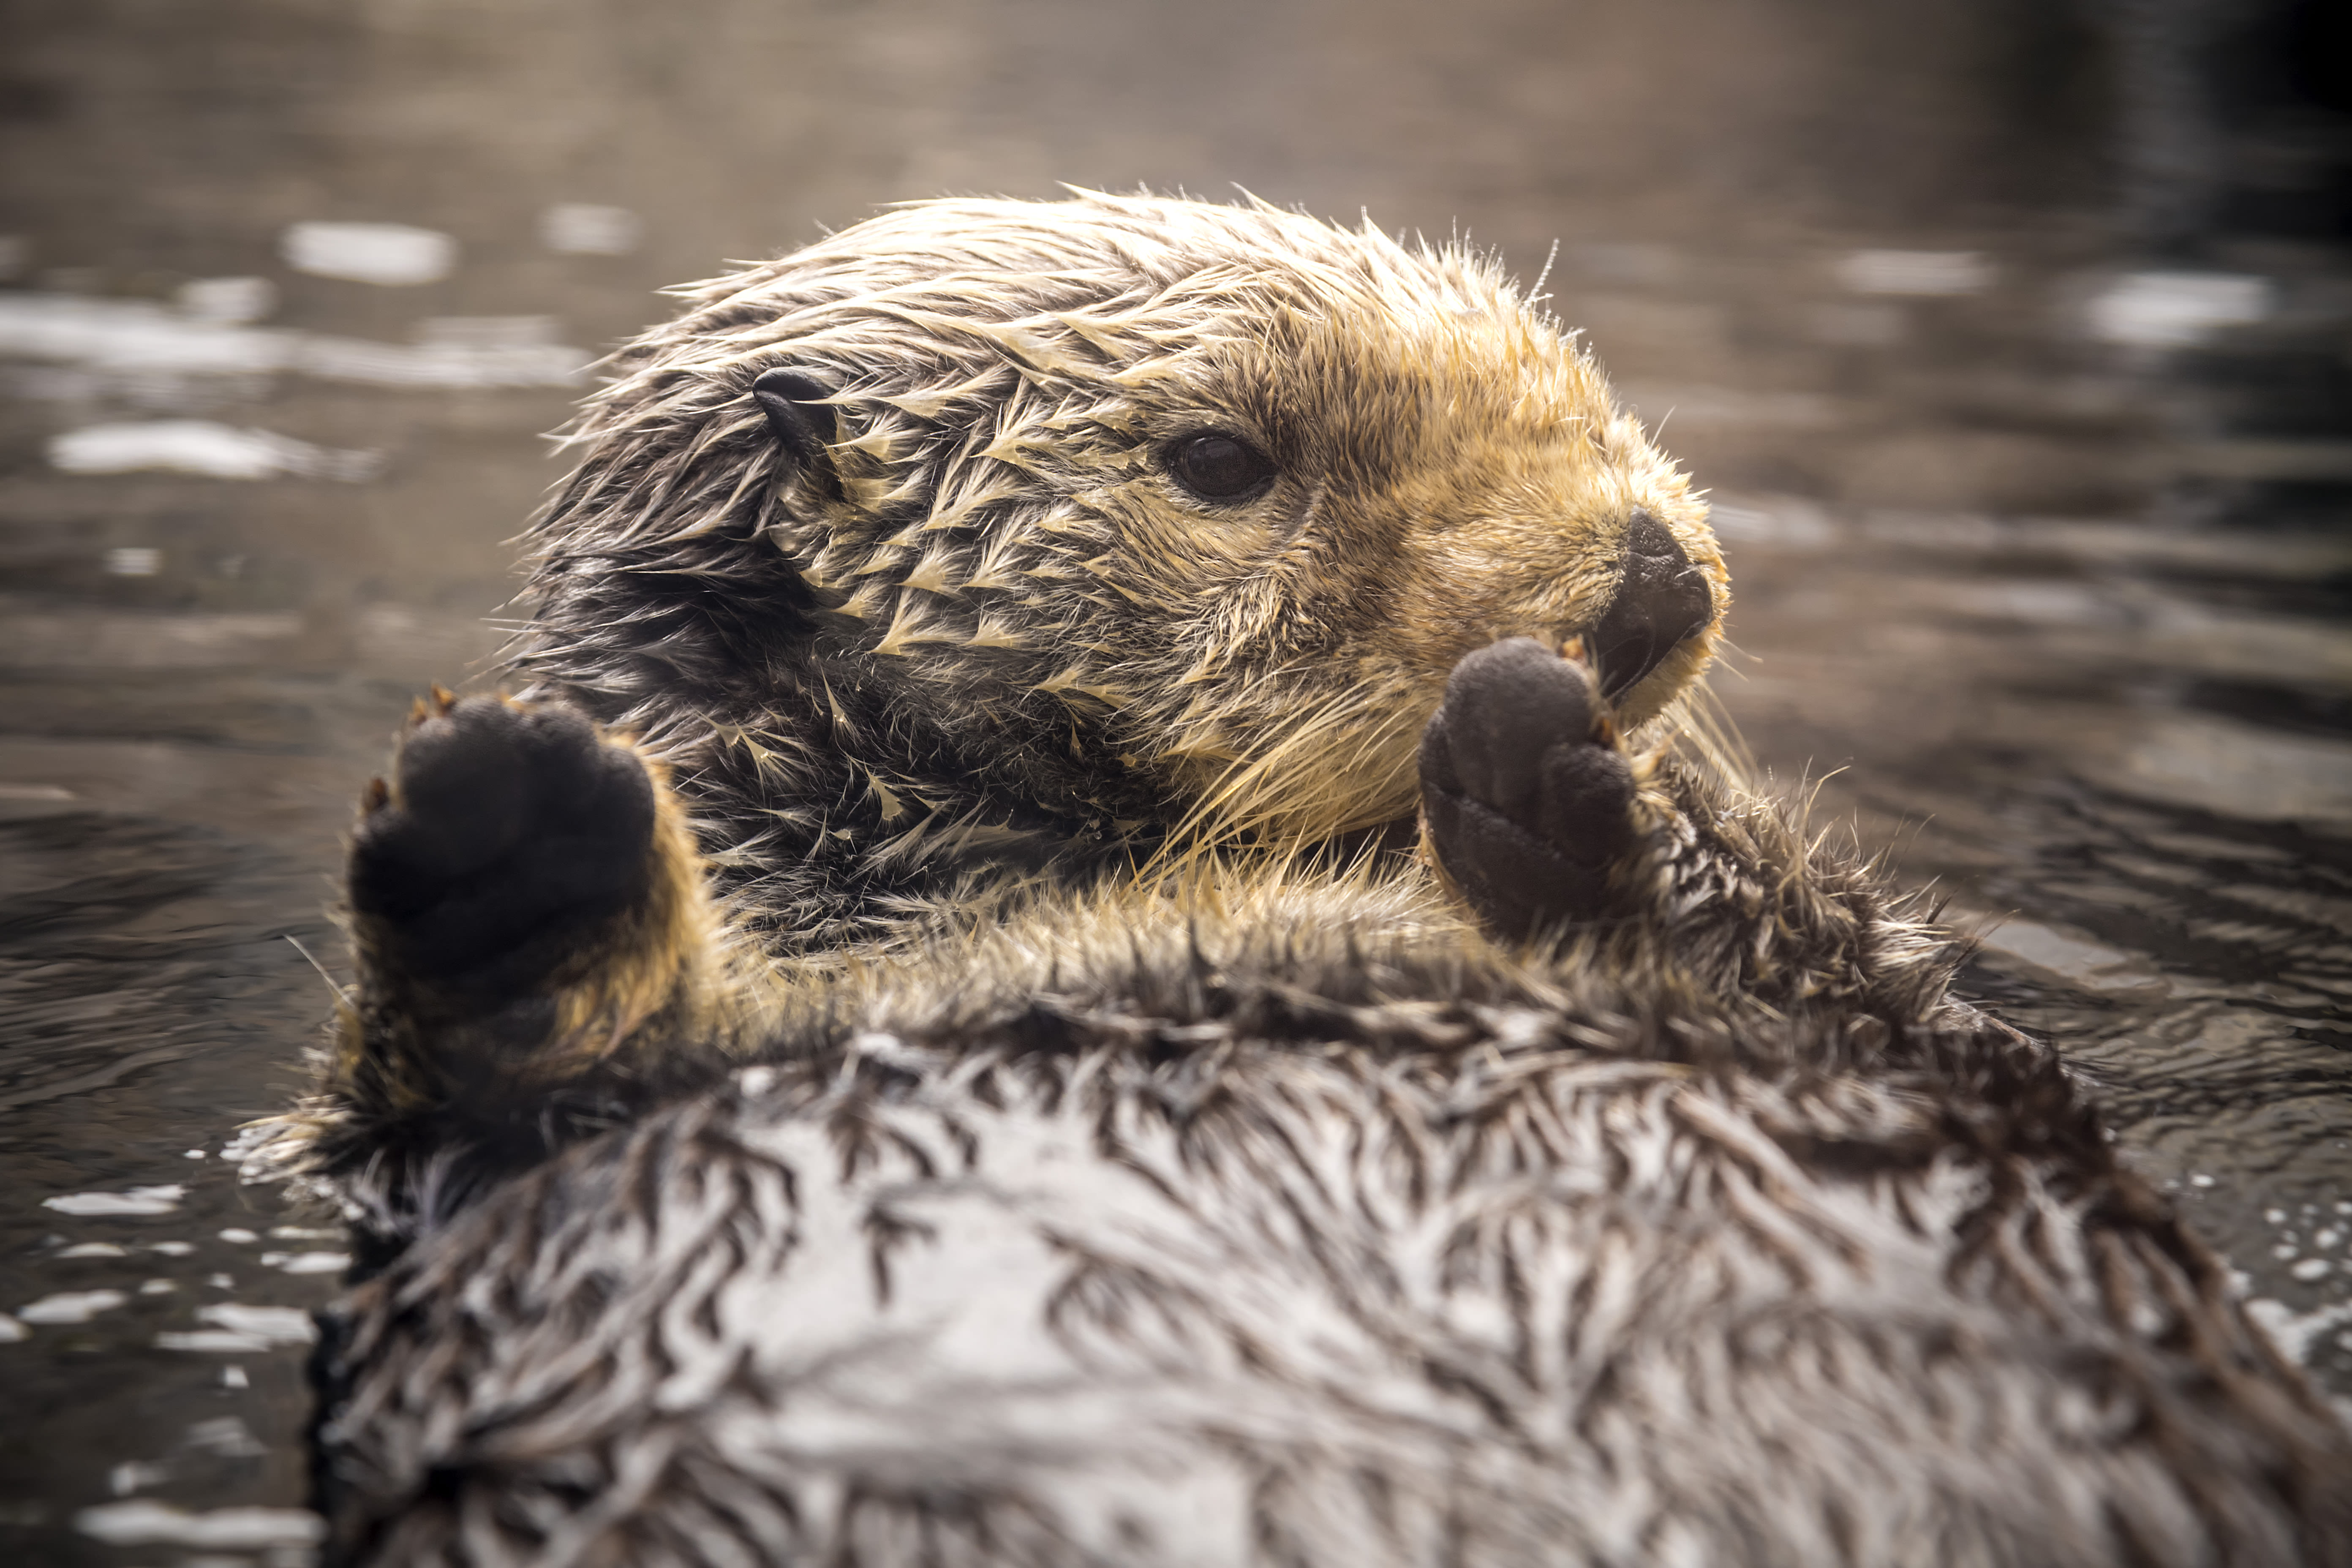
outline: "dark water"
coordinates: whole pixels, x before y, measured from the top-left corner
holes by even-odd
[[[222,1154],[239,1122],[292,1093],[329,997],[303,950],[342,970],[325,909],[345,816],[415,689],[480,669],[518,526],[555,471],[533,437],[564,417],[577,354],[661,313],[653,288],[852,222],[883,199],[964,188],[1048,196],[1052,179],[1223,193],[1229,181],[1331,215],[1479,237],[1530,274],[1560,240],[1549,287],[1644,415],[1715,491],[1738,596],[1720,699],[1758,755],[1988,939],[1969,986],[2059,1046],[2102,1090],[2126,1144],[2231,1258],[2265,1321],[2338,1394],[2352,1398],[2352,257],[2290,224],[2241,222],[2218,184],[2187,205],[2223,226],[2161,258],[2137,247],[2116,169],[2142,205],[2164,150],[2117,140],[2111,40],[2029,6],[1837,7],[1795,0],[1601,5],[1076,7],[704,1],[674,8],[387,0],[331,9],[247,0],[195,12],[121,3],[18,6],[0,106],[12,286],[0,289],[0,1561],[158,1564],[307,1562],[309,1524],[301,1505],[302,1313],[333,1290],[334,1221],[237,1184]],[[445,277],[395,285],[299,271],[280,252],[288,226],[315,219],[418,225],[455,240]],[[265,279],[275,299],[198,289],[219,278]]]

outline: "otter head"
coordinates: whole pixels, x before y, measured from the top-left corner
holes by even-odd
[[[554,578],[588,555],[625,570],[692,574],[734,637],[725,720],[805,708],[899,773],[951,768],[975,787],[1059,811],[1312,839],[1412,815],[1414,742],[1462,655],[1505,637],[1583,637],[1625,725],[1656,718],[1708,663],[1728,594],[1720,555],[1685,478],[1618,405],[1591,354],[1479,255],[1338,228],[1275,208],[1088,195],[1069,202],[935,201],[896,209],[788,258],[688,291],[694,306],[632,347],[582,426],[590,455],[542,527]],[[785,579],[796,592],[744,590],[753,580]]]

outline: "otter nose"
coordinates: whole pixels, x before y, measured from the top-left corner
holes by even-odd
[[[1624,537],[1624,569],[1616,595],[1587,637],[1605,695],[1614,700],[1655,668],[1675,646],[1706,625],[1714,614],[1713,594],[1703,574],[1687,557],[1665,526],[1645,510],[1636,510]]]

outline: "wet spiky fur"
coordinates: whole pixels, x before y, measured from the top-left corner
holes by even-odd
[[[825,949],[969,900],[1004,872],[1151,858],[1181,821],[1200,839],[1321,840],[1414,814],[1413,744],[1454,661],[1500,637],[1589,624],[1615,584],[1614,542],[1637,507],[1664,521],[1728,598],[1719,556],[1685,478],[1620,409],[1592,359],[1479,254],[1404,247],[1370,226],[1348,232],[1274,209],[1100,197],[1073,203],[917,203],[778,261],[684,290],[686,311],[625,351],[572,438],[583,461],[533,533],[532,618],[512,658],[537,694],[566,696],[670,763],[741,911],[782,948]],[[1276,458],[1286,478],[1254,505],[1211,513],[1181,498],[1157,465],[1165,441],[1205,424],[1241,430]],[[838,388],[831,480],[795,474],[747,392],[756,374],[781,363]],[[1648,718],[1712,656],[1709,629],[1620,704],[1628,723]]]
[[[1057,911],[1071,938],[1045,944],[1031,925],[977,932],[793,1008],[767,1060],[502,1188],[353,1297],[330,1362],[350,1384],[326,1426],[338,1520],[352,1556],[378,1563],[1648,1564],[2199,1564],[2337,1562],[2347,1536],[2328,1471],[2345,1454],[2326,1414],[2229,1302],[2226,1272],[2112,1156],[2092,1115],[2049,1057],[1991,1026],[1895,1027],[1842,1012],[1735,1016],[1593,948],[1528,964],[1496,952],[1439,907],[1323,880],[1259,883],[1220,909],[1100,895]]]
[[[688,294],[687,312],[624,352],[576,436],[583,462],[537,530],[520,704],[421,709],[400,775],[363,801],[351,925],[361,972],[316,1098],[257,1141],[255,1164],[301,1171],[345,1202],[369,1258],[321,1352],[320,1494],[344,1559],[386,1563],[2266,1564],[2352,1562],[2342,1431],[2231,1302],[2225,1270],[2127,1170],[2053,1057],[1946,994],[1961,951],[1864,868],[1805,843],[1778,804],[1716,775],[1681,716],[1728,597],[1702,509],[1574,344],[1482,261],[1257,208],[1091,196],[1066,204],[924,203]],[[1413,748],[1457,663],[1502,637],[1573,633],[1609,603],[1636,510],[1706,574],[1717,616],[1620,698],[1591,742],[1626,757],[1631,849],[1607,868],[1601,915],[1524,942],[1496,940],[1431,854],[1402,852],[1423,790]],[[356,893],[393,818],[430,819],[420,752],[467,723],[495,738],[554,698],[582,706],[643,762],[654,797],[635,894],[512,984],[435,983],[398,907]],[[1262,505],[1203,510],[1169,482],[1166,442],[1206,423],[1249,432],[1282,468]],[[749,393],[779,364],[833,390],[826,461],[789,454]]]

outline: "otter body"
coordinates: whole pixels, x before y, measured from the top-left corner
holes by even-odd
[[[2232,1304],[2225,1269],[2127,1170],[2053,1056],[1946,994],[1957,947],[1676,743],[1729,597],[1703,507],[1569,337],[1482,261],[1255,208],[1089,195],[1066,204],[920,203],[780,261],[688,290],[686,313],[624,351],[576,436],[583,463],[539,525],[514,699],[421,703],[392,780],[367,792],[349,869],[359,977],[310,1100],[264,1133],[254,1161],[326,1187],[355,1218],[367,1261],[321,1355],[320,1494],[347,1561],[491,1563],[2276,1563],[2352,1561],[2341,1428]]]

